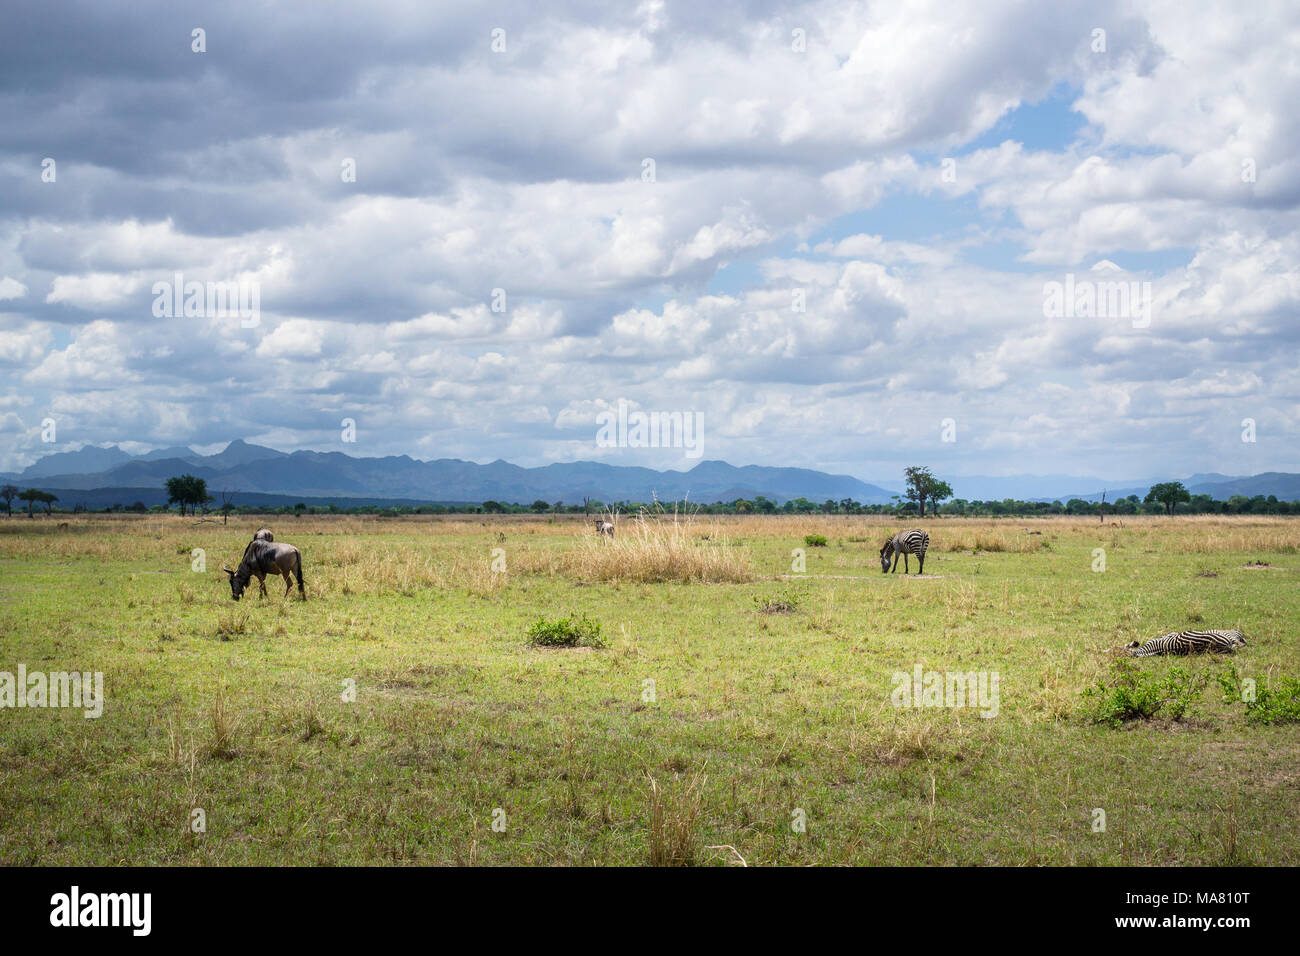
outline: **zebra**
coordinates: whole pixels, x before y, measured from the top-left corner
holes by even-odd
[[[1167,654],[1184,655],[1192,653],[1232,653],[1237,646],[1245,646],[1246,642],[1241,632],[1237,630],[1188,630],[1179,632],[1172,632],[1158,638],[1153,638],[1140,646],[1135,640],[1126,647],[1131,650],[1134,657],[1147,657]]]
[[[891,572],[890,562],[892,557],[893,571],[896,571],[899,555],[904,558],[905,574],[909,573],[908,562],[908,554],[918,555],[919,565],[918,574],[922,574],[926,551],[929,546],[929,536],[927,531],[914,529],[902,532],[887,540],[880,551],[882,573]]]

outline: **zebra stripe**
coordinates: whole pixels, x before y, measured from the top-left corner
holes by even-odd
[[[883,572],[891,572],[890,563],[891,556],[893,564],[892,570],[896,571],[899,555],[903,557],[905,574],[909,573],[908,562],[908,555],[917,555],[919,565],[918,574],[922,574],[926,551],[929,546],[929,534],[923,530],[915,529],[901,532],[887,541],[880,551]]]
[[[1246,644],[1244,637],[1239,630],[1189,630],[1180,632],[1173,632],[1158,638],[1154,638],[1139,646],[1136,641],[1127,646],[1133,649],[1133,657],[1145,657],[1169,654],[1180,655],[1195,653],[1233,653],[1235,648]]]

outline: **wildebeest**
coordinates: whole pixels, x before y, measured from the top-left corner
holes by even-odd
[[[273,542],[274,538],[270,528],[262,527],[253,535],[253,540],[262,540],[268,542]]]
[[[265,578],[268,573],[279,573],[286,581],[285,597],[289,594],[293,581],[292,576],[296,576],[298,589],[304,601],[305,597],[300,551],[290,544],[253,540],[249,545],[237,570],[232,570],[223,564],[222,570],[229,575],[233,599],[237,601],[248,586],[252,577],[257,577],[265,596]]]
[[[595,524],[598,535],[606,535],[612,538],[615,532],[615,526],[611,523],[602,519],[596,519]]]

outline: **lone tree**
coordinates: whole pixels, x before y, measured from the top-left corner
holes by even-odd
[[[206,483],[204,479],[187,474],[167,479],[165,486],[169,496],[168,504],[179,503],[181,510],[181,515],[184,516],[186,505],[191,506],[191,513],[196,513],[196,508],[214,499],[207,493]]]
[[[11,503],[13,498],[19,494],[19,490],[16,485],[7,484],[0,488],[0,499],[4,500],[8,515],[12,516],[12,508]]]
[[[534,501],[530,508],[535,513],[540,515],[550,510],[551,506],[548,502],[539,499]]]
[[[224,490],[220,492],[222,503],[221,507],[222,521],[223,525],[227,524],[228,518],[234,507],[233,500],[234,496],[239,491]]]
[[[1159,483],[1151,487],[1144,500],[1144,504],[1159,503],[1165,507],[1167,515],[1172,516],[1177,504],[1190,502],[1191,498],[1189,491],[1180,482],[1175,482]]]
[[[909,501],[916,502],[919,508],[919,517],[925,517],[925,503],[928,499],[934,506],[933,510],[937,513],[938,503],[953,496],[953,490],[949,484],[936,478],[926,466],[912,466],[905,469],[906,488],[905,496]]]

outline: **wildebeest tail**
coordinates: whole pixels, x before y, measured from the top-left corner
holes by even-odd
[[[294,571],[297,581],[298,588],[304,601],[305,595],[301,563],[301,553],[299,552],[295,557],[295,566]]]

